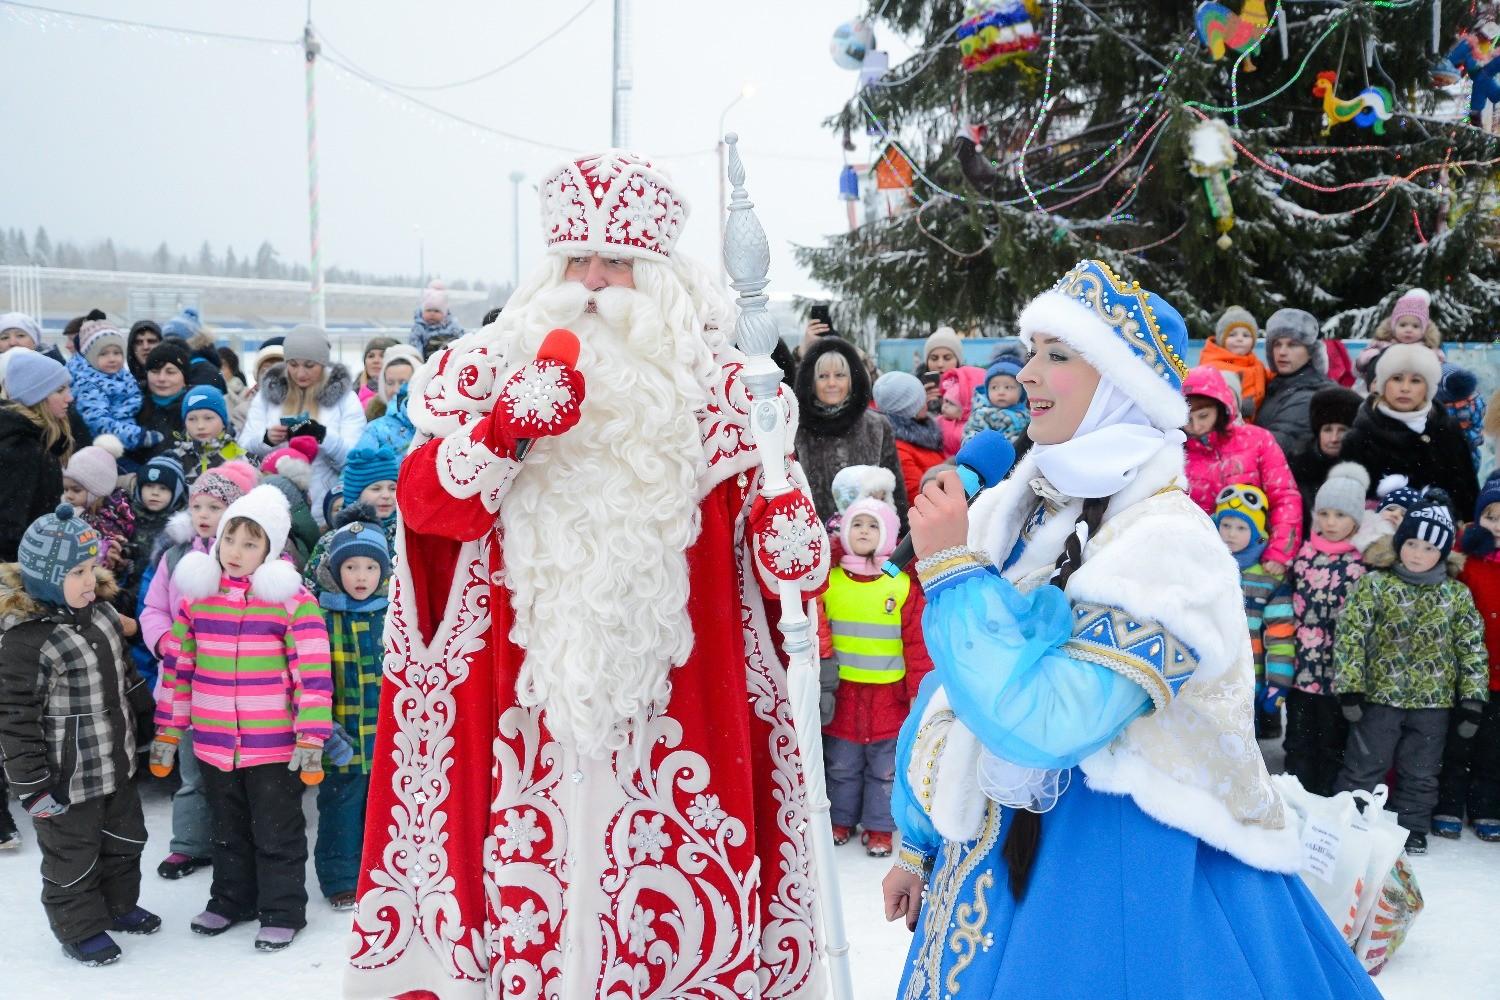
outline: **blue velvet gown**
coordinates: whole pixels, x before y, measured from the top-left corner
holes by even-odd
[[[1067,597],[1053,585],[1023,595],[992,570],[976,570],[940,581],[929,590],[923,628],[935,664],[900,736],[893,809],[905,843],[935,860],[898,997],[902,1000],[1024,1000],[1028,998],[1110,1000],[1285,998],[1380,998],[1370,979],[1298,876],[1263,871],[1145,814],[1130,797],[1094,791],[1076,766],[1151,706],[1144,689],[1110,669],[1068,657],[1061,648],[1072,632]],[[944,842],[913,793],[906,771],[925,709],[939,683],[958,719],[996,756],[1027,767],[1071,769],[1071,783],[1043,819],[1039,849],[1023,900],[1014,902],[1001,850],[1014,812],[989,802],[978,838],[964,843]]]

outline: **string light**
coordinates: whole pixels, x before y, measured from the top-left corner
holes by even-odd
[[[1234,63],[1231,70],[1231,99],[1232,105],[1238,106],[1238,77],[1241,65],[1249,56],[1251,52],[1257,50],[1262,41],[1267,37],[1272,26],[1276,21],[1282,5],[1282,0],[1276,0],[1270,16],[1253,44],[1243,49]],[[1233,114],[1234,128],[1240,128],[1239,111],[1237,107]]]
[[[1166,244],[1177,238],[1184,232],[1188,224],[1186,221],[1173,232],[1166,237],[1154,242],[1120,251],[1125,254],[1139,255],[1148,250],[1156,248]]]
[[[1298,81],[1313,56],[1321,45],[1341,24],[1343,19],[1349,12],[1350,8],[1344,8],[1334,15],[1325,31],[1315,40],[1295,72],[1284,84],[1262,97],[1244,104],[1233,103],[1225,108],[1197,101],[1184,101],[1185,107],[1221,114],[1233,114],[1256,107],[1278,97]]]

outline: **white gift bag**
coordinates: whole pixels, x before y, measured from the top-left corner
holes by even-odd
[[[1303,850],[1300,876],[1351,949],[1357,941],[1363,924],[1359,921],[1362,900],[1366,896],[1373,843],[1368,825],[1360,814],[1353,793],[1344,792],[1331,797],[1318,796],[1306,791],[1293,775],[1273,775],[1273,781],[1297,824]],[[1371,888],[1377,889],[1383,881],[1383,874]]]
[[[1403,854],[1408,831],[1399,825],[1396,813],[1383,809],[1388,795],[1386,785],[1380,784],[1371,792],[1357,790],[1350,793],[1355,799],[1366,803],[1363,813],[1355,821],[1367,831],[1369,851],[1359,902],[1353,925],[1357,938],[1346,937],[1352,944],[1366,932],[1374,911],[1393,869]]]

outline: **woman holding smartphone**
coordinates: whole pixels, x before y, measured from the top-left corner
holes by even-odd
[[[317,441],[318,449],[312,465],[309,499],[313,512],[321,512],[323,496],[337,487],[347,454],[357,443],[366,423],[350,373],[344,364],[331,364],[328,334],[318,327],[303,324],[290,332],[282,345],[285,361],[265,371],[238,440],[241,447],[258,459],[294,437],[308,436]]]

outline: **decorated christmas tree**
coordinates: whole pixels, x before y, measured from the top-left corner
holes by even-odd
[[[878,0],[868,18],[860,88],[829,121],[852,164],[866,159],[876,170],[847,169],[839,189],[853,199],[855,183],[882,188],[862,224],[851,209],[851,232],[798,252],[815,277],[839,295],[843,322],[872,324],[882,336],[919,335],[942,323],[1006,334],[1020,306],[1081,257],[1097,257],[1176,304],[1199,337],[1228,304],[1241,304],[1263,319],[1282,305],[1308,309],[1337,336],[1368,336],[1402,290],[1418,284],[1433,292],[1433,316],[1450,340],[1489,340],[1500,325],[1499,138],[1487,129],[1490,97],[1500,100],[1492,4],[1458,0],[1349,0],[1345,2],[1134,0],[1008,0],[966,5],[955,0]],[[912,40],[918,51],[886,69],[874,41],[890,31]],[[897,155],[910,166],[905,190],[891,161]],[[835,57],[850,61],[851,47],[836,40]]]

